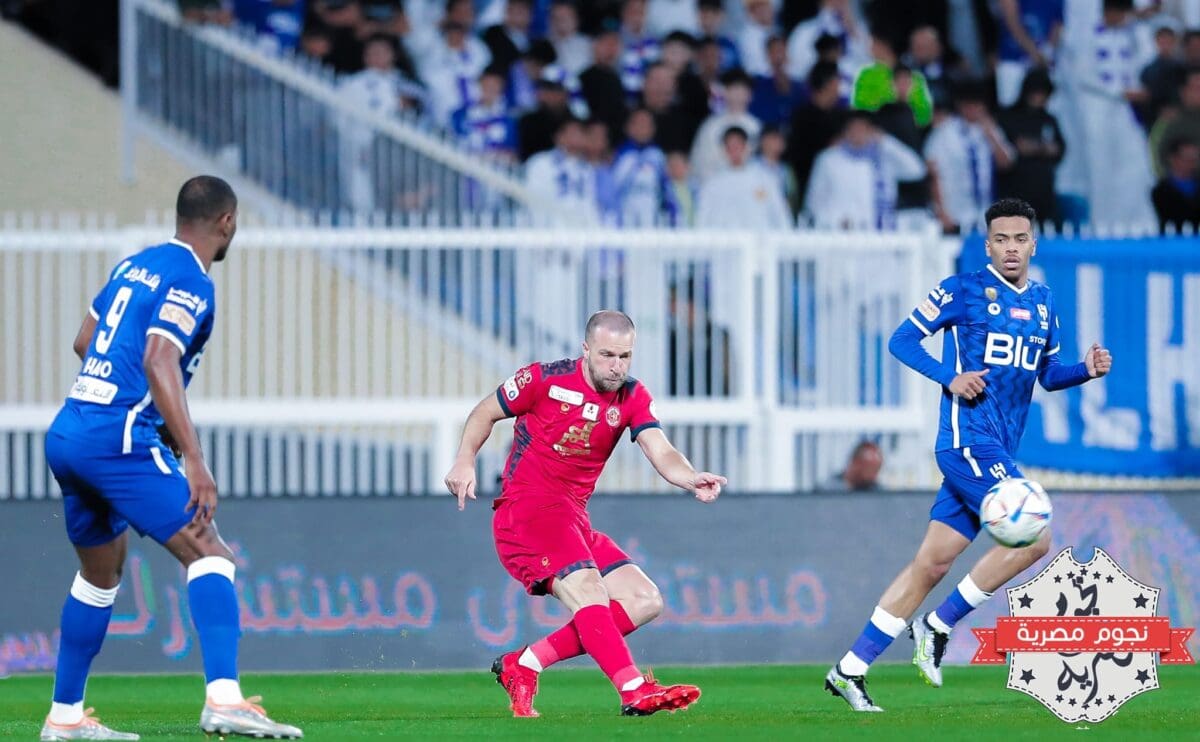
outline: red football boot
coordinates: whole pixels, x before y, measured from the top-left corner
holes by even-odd
[[[631,691],[621,693],[621,714],[627,716],[646,716],[664,710],[672,712],[686,708],[697,701],[701,695],[700,688],[690,685],[677,685],[665,686],[658,684],[651,673],[647,672],[644,677],[645,681],[642,685]]]
[[[538,673],[529,668],[519,665],[518,660],[525,648],[503,655],[495,660],[492,666],[492,671],[496,676],[497,681],[507,692],[511,700],[510,707],[515,718],[541,716],[531,705],[537,692],[538,680]]]

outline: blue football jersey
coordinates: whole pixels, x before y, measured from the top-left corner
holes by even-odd
[[[51,429],[57,434],[109,450],[129,453],[135,444],[156,442],[161,418],[153,405],[142,361],[149,335],[160,335],[176,345],[181,353],[181,369],[185,388],[193,376],[214,323],[214,286],[191,247],[182,241],[174,240],[150,247],[120,262],[88,309],[97,324],[78,376]]]
[[[973,400],[960,399],[943,386],[936,451],[995,443],[1014,456],[1027,420],[1033,387],[1041,371],[1059,351],[1059,322],[1049,287],[1030,279],[1020,290],[989,265],[985,269],[949,277],[929,293],[909,318],[927,337],[943,329],[943,365],[957,373],[988,369],[985,392]]]

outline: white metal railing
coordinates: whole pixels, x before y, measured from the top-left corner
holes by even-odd
[[[440,224],[458,224],[464,215],[488,211],[501,221],[511,221],[514,211],[529,198],[516,169],[474,157],[446,134],[410,115],[394,119],[355,108],[339,94],[335,74],[299,54],[273,55],[264,51],[247,30],[190,24],[181,19],[176,3],[163,0],[121,0],[122,167],[125,180],[133,180],[135,139],[144,136],[189,161],[216,165],[248,196],[259,196],[257,204],[330,212],[432,213]]]
[[[262,442],[245,447],[269,453],[275,431],[311,431],[349,461],[381,456],[362,441],[393,441],[389,454],[420,461],[401,489],[414,492],[435,489],[453,454],[460,425],[470,406],[525,362],[577,356],[585,319],[596,307],[622,307],[639,325],[634,374],[647,384],[682,448],[701,465],[730,470],[739,489],[791,489],[818,485],[836,469],[859,436],[879,436],[893,455],[888,474],[901,483],[924,483],[929,472],[915,446],[927,446],[934,424],[933,388],[884,359],[887,337],[928,287],[950,272],[949,256],[935,234],[701,231],[406,230],[243,226],[225,262],[213,268],[217,291],[217,327],[191,391],[198,422],[217,436],[254,432]],[[0,429],[38,435],[52,416],[80,365],[69,347],[88,302],[120,257],[171,235],[166,225],[69,230],[9,224],[0,236]],[[602,482],[609,489],[655,489],[661,487],[634,447],[624,446]],[[235,490],[269,465],[225,458]],[[497,440],[482,459],[485,476],[500,470],[504,442]],[[308,492],[314,479],[276,480],[293,493]],[[348,480],[370,492],[396,490],[371,483],[346,469]],[[0,444],[0,466],[20,455]]]

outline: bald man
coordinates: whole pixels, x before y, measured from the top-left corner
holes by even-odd
[[[690,685],[663,686],[638,670],[623,637],[658,616],[664,604],[656,586],[613,539],[591,527],[586,507],[597,480],[625,429],[663,478],[709,504],[719,496],[725,477],[696,470],[666,437],[657,418],[651,396],[642,383],[628,376],[636,335],[633,322],[622,312],[606,310],[593,314],[586,325],[581,357],[525,366],[477,404],[467,419],[456,462],[444,480],[462,510],[467,499],[475,499],[476,481],[475,457],[497,421],[515,416],[513,444],[502,477],[501,495],[494,503],[493,535],[501,564],[532,595],[554,595],[572,612],[572,621],[545,638],[497,658],[492,669],[509,695],[514,717],[538,716],[532,705],[540,672],[554,663],[586,653],[596,660],[619,694],[622,715],[641,716],[686,708],[700,697],[700,689]]]

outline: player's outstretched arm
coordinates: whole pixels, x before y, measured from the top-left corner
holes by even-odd
[[[188,409],[181,367],[181,352],[175,342],[159,334],[147,335],[147,346],[142,360],[153,403],[163,419],[172,439],[186,460],[186,473],[190,494],[187,510],[195,509],[194,523],[211,523],[217,504],[217,490],[215,482],[204,460],[197,435]]]
[[[1044,356],[1038,376],[1040,384],[1048,391],[1056,391],[1080,385],[1092,379],[1104,376],[1111,370],[1112,360],[1110,352],[1095,342],[1089,349],[1081,362],[1068,365],[1061,362],[1057,352]]]
[[[476,499],[476,480],[475,459],[478,452],[489,436],[496,422],[507,417],[495,394],[489,394],[474,407],[466,420],[459,449],[452,467],[444,480],[449,492],[457,498],[458,510],[464,510],[466,499]]]
[[[85,316],[77,335],[73,343],[73,350],[82,362],[90,346],[93,335],[97,326],[97,321],[90,313]]]
[[[667,481],[675,486],[693,493],[701,501],[707,503],[714,501],[720,494],[722,486],[728,483],[725,477],[707,472],[697,472],[685,456],[674,447],[660,428],[650,428],[638,434],[637,441],[643,452],[657,472]]]

